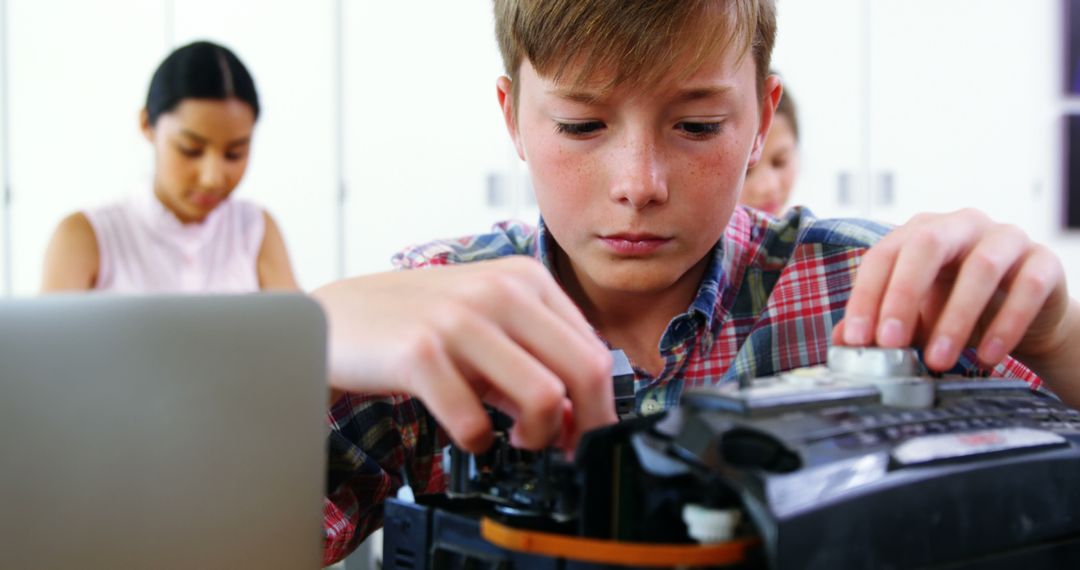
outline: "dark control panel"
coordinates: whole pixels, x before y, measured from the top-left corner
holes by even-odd
[[[508,446],[505,418],[495,423],[502,432],[491,450],[478,456],[448,449],[444,463],[451,482],[447,494],[418,497],[415,503],[392,501],[387,505],[386,568],[496,568],[500,570],[634,568],[766,568],[789,569],[878,568],[1080,568],[1080,412],[1020,381],[927,377],[911,350],[832,348],[827,366],[793,371],[742,386],[695,389],[684,394],[679,407],[657,416],[635,417],[630,406],[628,362],[620,372],[623,384],[617,389],[623,422],[588,433],[572,459],[557,451],[525,452]],[[404,525],[410,533],[392,530]]]

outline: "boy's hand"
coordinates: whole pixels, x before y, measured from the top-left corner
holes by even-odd
[[[1045,247],[1031,242],[1024,232],[1014,226],[995,223],[978,211],[964,210],[948,214],[922,214],[895,230],[864,255],[843,319],[833,332],[833,341],[840,344],[897,347],[914,345],[923,346],[926,366],[939,371],[954,367],[962,350],[969,346],[977,347],[978,359],[986,368],[998,364],[1011,352],[1033,369],[1058,370],[1051,362],[1060,359],[1066,342],[1077,330],[1080,320],[1076,304],[1068,298],[1061,261]]]
[[[369,393],[405,392],[419,398],[457,445],[471,452],[483,451],[490,443],[493,429],[481,402],[492,404],[515,418],[512,440],[523,447],[541,448],[558,439],[572,446],[581,432],[616,421],[609,351],[596,336],[589,324],[544,267],[531,258],[517,256],[493,261],[371,275],[334,283],[312,293],[328,314],[331,386],[338,390]],[[569,409],[574,419],[569,434],[563,424]]]

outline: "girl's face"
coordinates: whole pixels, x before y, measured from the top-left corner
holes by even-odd
[[[155,168],[154,191],[157,197],[182,223],[201,223],[238,185],[247,167],[252,134],[255,123],[255,115],[250,105],[238,99],[184,99],[173,111],[160,115],[155,125],[150,125],[147,114],[143,113],[143,133],[155,148]]]
[[[794,131],[789,120],[784,115],[775,115],[760,161],[748,171],[740,201],[744,204],[776,216],[781,214],[790,197],[799,168],[799,153]]]

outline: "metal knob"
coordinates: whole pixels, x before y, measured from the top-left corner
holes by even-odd
[[[833,373],[856,377],[871,377],[878,378],[919,376],[921,367],[915,350],[908,348],[888,348],[831,346],[828,353],[828,368]]]
[[[929,380],[921,376],[921,367],[915,350],[911,349],[852,347],[833,346],[828,351],[828,368],[832,373],[853,381],[873,384],[881,394],[883,404],[896,407],[924,409],[932,407],[935,393],[934,384]]]

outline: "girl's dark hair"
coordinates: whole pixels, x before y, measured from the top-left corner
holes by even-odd
[[[260,108],[254,80],[244,65],[232,51],[220,45],[201,40],[176,49],[161,63],[152,77],[146,103],[150,124],[155,125],[160,115],[173,111],[185,98],[220,99],[236,98],[249,104],[253,110],[255,118],[259,116]]]
[[[799,137],[799,129],[797,107],[793,98],[787,89],[785,89],[779,103],[776,111],[779,116],[786,117],[790,124],[795,140],[798,141]]]
[[[784,85],[784,89],[776,111],[778,115],[787,118],[790,124],[796,143],[799,139],[799,134],[798,109],[793,97],[791,95],[787,85]],[[769,74],[780,75],[776,70],[771,69]]]

